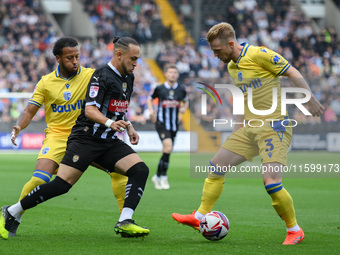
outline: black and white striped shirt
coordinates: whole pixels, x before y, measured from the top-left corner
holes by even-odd
[[[158,104],[157,121],[164,124],[166,130],[177,132],[178,128],[179,121],[178,117],[179,109],[181,102],[186,101],[186,92],[184,88],[176,83],[172,88],[166,81],[165,83],[157,87],[156,88],[151,96],[152,99],[158,98],[159,100]]]
[[[94,72],[88,85],[85,101],[82,108],[81,113],[78,118],[75,125],[72,130],[71,135],[83,134],[85,133],[101,139],[107,140],[116,139],[116,132],[106,126],[90,121],[85,115],[85,106],[91,105],[95,105],[103,115],[115,121],[121,120],[125,120],[125,114],[129,105],[130,100],[133,89],[134,75],[132,74],[122,77],[118,70],[109,62],[109,63],[101,67]]]

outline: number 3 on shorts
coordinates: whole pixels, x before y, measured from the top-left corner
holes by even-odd
[[[266,139],[265,142],[266,142],[266,146],[270,147],[265,150],[267,152],[274,150],[272,149],[274,149],[274,145],[272,144],[272,140],[273,140],[271,137],[270,139]]]

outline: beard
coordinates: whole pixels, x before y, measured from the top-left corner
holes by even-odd
[[[61,69],[62,69],[66,76],[66,77],[70,77],[76,75],[77,71],[76,69],[74,72],[74,70],[66,68],[66,67],[63,63],[62,61],[60,64],[59,63]]]

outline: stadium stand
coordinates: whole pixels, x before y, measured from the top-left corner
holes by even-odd
[[[203,38],[207,30],[213,25],[221,21],[227,21],[235,27],[239,42],[246,41],[254,45],[264,45],[279,52],[301,71],[308,81],[312,89],[328,110],[321,119],[307,118],[296,111],[289,114],[302,123],[314,124],[321,122],[334,124],[340,122],[340,89],[337,85],[340,77],[340,47],[335,30],[331,28],[323,29],[321,33],[317,33],[313,30],[311,20],[303,15],[302,11],[287,0],[282,1],[252,0],[213,0],[202,1],[202,33],[200,38],[195,38],[195,43],[188,40],[182,45],[175,44],[168,28],[163,27],[158,5],[154,1],[140,0],[93,1],[81,0],[86,11],[97,28],[97,46],[92,45],[89,40],[83,41],[81,49],[81,65],[93,67],[106,63],[111,55],[112,45],[110,41],[113,35],[125,35],[132,36],[143,43],[151,43],[153,56],[160,68],[169,63],[175,63],[179,68],[181,75],[180,79],[190,91],[191,111],[199,116],[196,102],[198,102],[200,93],[195,89],[196,82],[201,81],[210,84],[231,82],[225,66],[215,58]],[[31,92],[40,77],[55,68],[55,60],[50,48],[59,36],[43,12],[39,1],[8,0],[0,2],[0,92]],[[148,123],[148,113],[145,107],[145,100],[152,88],[158,83],[145,59],[141,59],[136,72],[136,92],[131,107],[130,115],[139,123]],[[188,32],[192,35],[194,11],[193,0],[182,1],[168,0]],[[27,102],[22,99],[0,99],[0,122],[10,122],[16,119]],[[202,125],[215,116],[226,118],[231,116],[230,110],[216,108],[208,105],[212,113],[207,117],[200,119]],[[223,105],[231,105],[230,96],[222,93]],[[35,120],[42,120],[44,115],[41,110]]]

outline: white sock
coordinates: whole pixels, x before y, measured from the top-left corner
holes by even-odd
[[[15,217],[18,222],[22,221],[21,220],[22,215],[20,214],[24,211],[23,209],[20,202],[17,203],[13,205],[8,208],[8,212],[14,217]]]
[[[164,175],[161,175],[160,178],[162,180],[168,180],[168,176]]]
[[[291,228],[287,228],[287,231],[299,231],[301,229],[298,224],[296,225],[295,226]]]
[[[132,215],[133,217],[134,210],[130,208],[124,207],[122,210],[120,217],[118,221],[120,222],[125,220],[128,219],[132,219]]]
[[[200,222],[204,216],[203,214],[197,211],[195,213],[195,218],[199,220]]]

